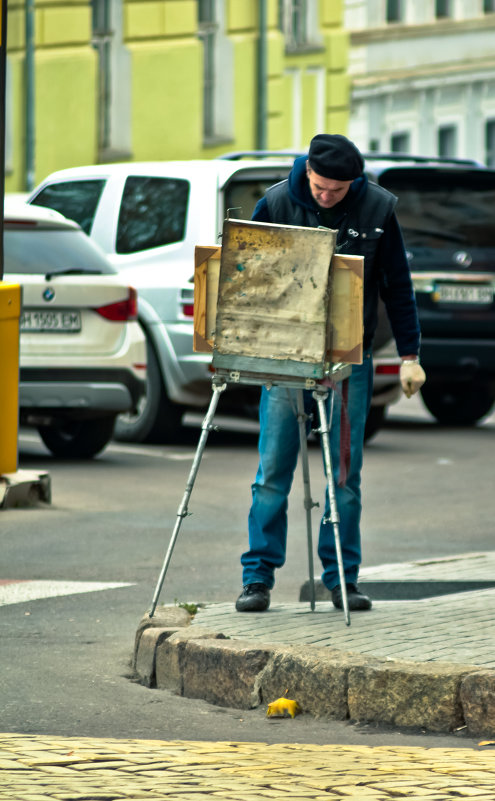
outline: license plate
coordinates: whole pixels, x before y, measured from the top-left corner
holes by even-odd
[[[38,310],[35,309],[22,311],[20,321],[20,328],[21,332],[79,332],[81,329],[81,316],[79,311],[49,310]]]
[[[452,284],[438,284],[435,289],[432,296],[435,301],[442,302],[473,304],[491,304],[493,300],[493,288],[488,285],[480,286]]]

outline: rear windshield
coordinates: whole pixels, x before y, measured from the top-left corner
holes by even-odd
[[[389,169],[380,176],[379,183],[398,196],[397,215],[403,231],[407,248],[426,247],[438,249],[451,248],[466,249],[495,247],[495,171],[447,169],[424,169],[416,167],[412,169]]]
[[[79,230],[70,230],[42,229],[23,226],[5,224],[4,235],[4,251],[5,273],[18,274],[42,274],[62,272],[73,270],[82,273],[87,272],[108,274],[116,272],[106,258],[88,237]]]
[[[290,171],[290,167],[276,171],[272,168],[268,171],[246,171],[233,177],[224,190],[224,217],[230,218],[250,220],[257,202],[263,197],[267,189],[276,183],[285,179]]]
[[[56,183],[43,188],[32,202],[32,204],[55,209],[66,217],[76,221],[88,236],[91,230],[99,200],[105,184],[105,179],[91,179]]]

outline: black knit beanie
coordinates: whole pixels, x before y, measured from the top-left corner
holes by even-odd
[[[309,164],[312,170],[319,175],[331,179],[344,181],[353,180],[362,174],[364,165],[363,157],[355,145],[346,137],[342,135],[318,134],[311,140],[308,157]]]

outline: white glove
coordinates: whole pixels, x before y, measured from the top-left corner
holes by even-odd
[[[405,359],[402,363],[400,369],[400,379],[403,391],[407,398],[409,398],[419,390],[421,386],[425,383],[426,377],[425,373],[418,361]]]

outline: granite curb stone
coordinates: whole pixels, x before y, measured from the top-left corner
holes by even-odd
[[[156,655],[159,647],[163,640],[170,638],[172,634],[180,631],[180,629],[174,628],[169,629],[153,627],[148,627],[141,632],[135,652],[134,665],[134,672],[138,676],[141,683],[149,688],[156,685]]]
[[[136,631],[134,649],[133,669],[136,669],[136,662],[139,650],[140,640],[144,631],[151,628],[161,628],[177,630],[189,625],[191,621],[191,616],[187,610],[181,607],[175,606],[157,606],[154,616],[150,618],[149,613],[147,613],[141,618]]]
[[[340,720],[348,719],[349,715],[347,696],[350,669],[356,665],[379,665],[382,660],[326,648],[309,648],[302,646],[278,646],[273,652],[272,657],[259,678],[259,687],[262,699],[266,701],[275,699],[286,692],[289,698],[296,699],[303,710],[315,717],[325,717]]]
[[[172,633],[170,637],[162,639],[158,648],[155,661],[155,686],[160,689],[166,689],[184,697],[184,675],[187,656],[186,649],[189,640],[203,640],[210,641],[216,639],[225,639],[223,634],[208,630],[196,631],[188,628]]]
[[[433,732],[453,731],[465,724],[460,697],[461,682],[473,668],[445,663],[390,662],[384,665],[360,665],[352,667],[349,672],[348,701],[349,717],[354,720],[406,727],[419,726]]]
[[[472,734],[482,736],[486,735],[495,736],[495,671],[481,670],[465,676],[461,684],[460,693],[460,698],[467,727]]]
[[[186,643],[182,674],[183,682],[183,695],[189,698],[199,698],[216,705],[244,709],[254,708],[263,703],[258,684],[258,678],[272,656],[272,647],[239,640],[224,639],[208,640],[200,640],[192,639]]]
[[[145,614],[139,626],[134,657],[135,677],[143,684],[169,690],[185,697],[198,698],[217,705],[248,709],[271,701],[286,693],[297,700],[303,711],[314,716],[415,728],[438,732],[448,732],[465,727],[469,735],[495,736],[495,670],[480,670],[479,666],[437,662],[414,662],[375,657],[323,647],[271,644],[226,637],[222,633],[200,628],[189,627],[191,616],[182,616],[183,628],[165,625],[169,620],[178,623],[174,607],[161,607],[156,623]],[[169,619],[167,609],[173,610]]]

